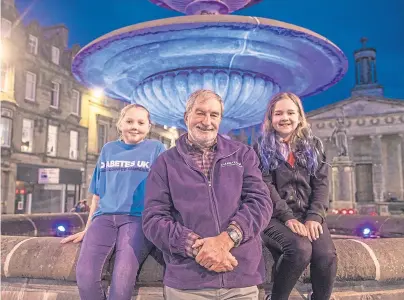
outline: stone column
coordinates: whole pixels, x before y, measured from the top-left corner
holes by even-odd
[[[385,143],[384,150],[384,169],[385,171],[384,176],[385,188],[384,186],[385,194],[384,200],[389,202],[391,197],[395,197],[400,198],[402,193],[403,185],[403,177],[402,154],[402,138],[397,134],[390,137],[383,142]]]
[[[404,146],[404,134],[400,133],[399,135],[401,144],[400,142],[398,149],[399,153],[400,163],[398,166],[398,167],[400,171],[399,183],[401,184],[401,195],[397,195],[402,198],[400,199],[403,200],[404,200],[404,173],[403,166],[404,160],[403,156],[404,152],[403,148]]]
[[[344,209],[356,208],[355,193],[355,174],[354,163],[350,160],[348,156],[339,156],[334,158],[332,162],[332,209]]]
[[[382,139],[381,141],[382,135],[370,135],[372,142],[372,166],[373,188],[374,200],[376,204],[378,211],[380,215],[389,215],[388,209],[388,205],[382,203],[385,202],[385,180],[384,175],[383,156]]]
[[[12,163],[9,170],[8,175],[8,189],[7,193],[8,197],[6,201],[7,205],[6,212],[8,214],[14,214],[15,212],[15,203],[16,193],[15,195],[17,176],[17,165],[14,163]]]
[[[384,202],[384,186],[385,188],[384,179],[384,170],[382,156],[383,158],[382,143],[382,135],[371,135],[370,137],[372,141],[372,170],[373,184],[374,202]]]
[[[348,144],[348,155],[352,161],[355,161],[353,153],[354,141],[354,137],[352,136],[348,136],[348,140],[347,138]]]

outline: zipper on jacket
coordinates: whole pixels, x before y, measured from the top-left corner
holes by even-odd
[[[297,206],[298,206],[299,210],[301,210],[301,201],[299,197],[298,198],[297,189],[297,169],[294,167],[292,167],[293,169],[294,188],[294,192]]]
[[[209,195],[210,199],[214,206],[215,212],[216,210],[216,215],[215,222],[217,226],[218,234],[220,234],[219,219],[219,214],[215,198],[216,199],[213,188],[212,189],[213,176],[214,170],[216,165],[219,161],[232,155],[236,153],[238,150],[226,156],[220,158],[214,161],[213,165],[212,163],[210,178],[208,180]],[[224,274],[219,274],[221,281],[221,288],[223,288],[225,284],[224,281]]]
[[[230,154],[220,158],[214,161],[212,165],[211,170],[210,178],[207,178],[209,191],[209,195],[210,199],[212,202],[213,203],[216,214],[216,218],[215,219],[217,227],[218,234],[220,234],[219,218],[219,214],[217,206],[215,199],[216,199],[213,188],[212,189],[213,175],[215,167],[215,166],[219,161],[232,155],[236,153],[238,150]],[[213,194],[213,198],[212,196]]]
[[[218,209],[213,195],[212,180],[213,182],[213,172],[216,161],[212,166],[211,175],[209,179],[207,177],[208,186],[209,198],[214,208],[216,216],[214,218],[218,235],[220,234],[219,217]],[[221,287],[222,289],[224,286],[224,276],[223,274],[219,274]]]
[[[212,165],[211,170],[210,178],[209,178],[199,170],[195,168],[188,164],[187,160],[183,157],[184,160],[187,166],[191,169],[201,174],[206,179],[208,187],[209,197],[214,207],[214,208],[216,215],[214,219],[215,222],[218,235],[222,232],[220,232],[219,219],[219,214],[215,199],[216,199],[212,186],[214,169],[217,162],[223,159],[235,154],[240,149],[237,149],[237,150],[230,154],[217,159]],[[221,288],[225,287],[224,286],[224,274],[220,273],[222,274],[219,274],[221,281]]]
[[[214,168],[216,164],[216,160],[212,166],[211,171],[210,178],[208,178],[205,176],[207,180],[208,184],[208,188],[209,198],[211,202],[213,205],[215,211],[215,215],[214,219],[218,235],[220,234],[219,217],[218,209],[215,200],[212,198],[214,198],[213,189],[212,187],[213,175]],[[222,289],[224,286],[224,276],[223,274],[219,274],[221,286]]]

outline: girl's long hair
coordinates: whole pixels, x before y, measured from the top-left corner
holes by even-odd
[[[261,136],[258,143],[258,146],[263,172],[267,174],[277,168],[280,160],[285,160],[280,150],[281,148],[281,142],[275,130],[272,125],[272,118],[275,106],[277,102],[283,99],[290,99],[297,106],[300,119],[297,127],[289,140],[290,150],[294,152],[295,158],[298,164],[307,168],[310,175],[315,175],[320,163],[323,159],[324,151],[321,141],[312,134],[312,130],[307,122],[300,98],[295,94],[288,92],[283,92],[275,95],[269,102],[262,127]]]

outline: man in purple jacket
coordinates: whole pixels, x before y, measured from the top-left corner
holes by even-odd
[[[258,159],[252,148],[239,142],[229,140],[218,134],[219,127],[223,113],[223,103],[221,97],[210,90],[200,90],[193,93],[188,100],[184,117],[188,132],[178,139],[175,147],[160,155],[151,168],[147,182],[143,220],[144,235],[162,251],[166,265],[164,280],[165,299],[258,299],[257,285],[264,281],[265,275],[260,233],[268,224],[272,214],[272,204],[266,184],[263,182]]]

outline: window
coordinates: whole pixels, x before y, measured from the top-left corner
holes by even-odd
[[[72,97],[71,106],[72,104],[71,110],[73,114],[78,115],[80,114],[80,102],[81,104],[80,97],[80,93],[76,90],[72,90]]]
[[[59,65],[60,51],[57,47],[52,46],[52,58],[51,58],[53,63]]]
[[[11,91],[14,88],[11,86],[13,82],[13,77],[12,79],[14,72],[13,67],[12,67],[8,64],[4,62],[1,62],[0,66],[1,72],[1,79],[0,77],[1,82],[0,87],[0,91],[5,92]]]
[[[99,123],[98,126],[98,151],[101,152],[101,150],[104,145],[107,141],[107,125],[104,123]]]
[[[12,119],[5,117],[1,117],[0,127],[1,141],[1,147],[10,147],[11,145],[11,137],[12,123]]]
[[[33,150],[33,141],[34,125],[34,121],[29,119],[23,119],[22,136],[22,140],[21,151],[24,152],[32,152]]]
[[[76,131],[70,131],[70,145],[69,154],[69,158],[72,159],[76,160],[78,157],[78,132]]]
[[[60,84],[56,82],[52,81],[51,84],[52,84],[51,99],[51,106],[57,108],[59,105],[59,98]]]
[[[50,156],[56,156],[57,150],[57,143],[58,127],[53,125],[49,125],[48,128],[48,134],[47,151],[47,155]]]
[[[35,101],[36,91],[36,74],[26,71],[26,80],[25,95],[25,99],[33,101]]]
[[[11,36],[12,22],[4,18],[2,18],[1,21],[1,37],[4,38],[10,38]]]
[[[38,39],[37,37],[30,34],[28,38],[28,52],[32,54],[36,55],[38,51]]]
[[[0,91],[5,92],[7,91],[7,66],[3,63],[1,61],[0,71],[1,69],[0,81],[1,79],[0,86]]]

